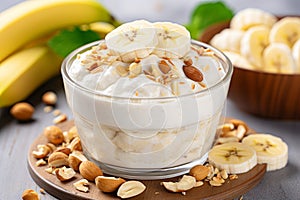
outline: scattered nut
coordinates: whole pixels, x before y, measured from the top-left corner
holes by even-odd
[[[35,163],[37,167],[43,166],[47,164],[47,162],[43,159],[38,159],[40,160],[36,161],[36,163]]]
[[[51,149],[46,145],[37,145],[37,149],[38,149],[37,151],[33,151],[32,153],[34,157],[38,159],[45,158],[51,151]]]
[[[228,172],[227,174],[226,170],[222,169],[224,170],[221,170],[220,174],[222,178],[226,180],[228,177]]]
[[[146,188],[146,187],[142,182],[138,181],[128,181],[124,183],[119,187],[119,188],[117,192],[117,196],[121,197],[122,198],[130,198],[138,195],[142,193]]]
[[[248,126],[244,121],[237,119],[232,119],[228,122],[234,124],[234,125],[236,129],[239,125],[243,125],[245,128],[247,133],[249,131],[249,127]]]
[[[69,145],[68,145],[72,152],[76,150],[78,151],[82,151],[81,141],[79,137],[75,137],[71,142]]]
[[[234,174],[230,174],[232,175],[229,175],[229,179],[232,180],[238,179],[238,175]]]
[[[45,93],[44,93],[42,97],[42,100],[45,104],[50,105],[55,105],[57,101],[57,96],[54,92],[50,91],[49,91]]]
[[[171,69],[171,68],[165,60],[161,60],[158,64],[159,68],[163,74],[167,74]]]
[[[95,180],[95,183],[98,189],[99,189],[103,192],[108,192],[108,193],[116,191],[119,187],[122,184],[126,182],[125,180],[121,178],[109,177],[101,176],[97,176]]]
[[[37,192],[31,189],[27,189],[23,192],[22,197],[22,199],[25,200],[40,200],[40,198]]]
[[[55,167],[68,166],[69,162],[68,164],[68,155],[65,154],[61,152],[55,152],[51,154],[48,159],[48,164],[53,167]]]
[[[201,82],[203,79],[203,75],[196,67],[192,66],[188,66],[184,65],[183,68],[184,74],[190,79],[196,82]]]
[[[48,141],[56,145],[61,144],[64,140],[63,132],[62,131],[59,127],[55,126],[49,126],[44,129],[44,135],[47,137]]]
[[[186,175],[184,175],[180,180],[179,182],[162,182],[162,185],[168,190],[174,192],[183,192],[191,189],[196,186],[196,181],[195,177]]]
[[[45,171],[50,174],[52,174],[55,168],[56,167],[51,167],[51,166],[47,168],[46,167]]]
[[[72,179],[76,174],[76,173],[72,168],[68,168],[64,166],[65,167],[59,168],[59,169],[55,171],[56,177],[61,181],[66,181]]]
[[[246,127],[243,125],[238,125],[236,131],[236,137],[239,138],[240,141],[245,135],[247,131]]]
[[[54,118],[53,121],[54,124],[58,124],[67,120],[67,116],[64,114],[60,114],[60,115]]]
[[[189,58],[184,59],[184,64],[187,66],[191,66],[193,63],[192,59],[188,57]]]
[[[32,116],[35,110],[31,104],[25,102],[21,102],[16,104],[10,109],[10,114],[16,119],[20,121],[27,121],[33,118],[32,117]]]
[[[70,148],[61,146],[62,147],[58,147],[55,151],[56,152],[61,152],[67,155],[69,155],[71,153],[71,149]]]
[[[197,181],[194,187],[199,187],[203,185],[205,183],[202,181]]]
[[[61,114],[61,111],[58,109],[56,109],[52,112],[53,116],[57,116]]]
[[[230,123],[224,123],[226,124],[222,124],[219,128],[221,128],[223,133],[224,133],[234,130],[235,126],[234,128],[234,124]]]
[[[75,171],[79,171],[79,166],[81,163],[82,162],[87,160],[87,158],[79,151],[73,151],[69,156],[68,161],[69,159],[69,166],[75,170]]]
[[[142,71],[142,67],[140,63],[136,63],[134,62],[130,64],[129,67],[129,76],[127,77],[132,78],[133,78],[139,75],[139,73],[140,75]]]
[[[46,146],[48,146],[50,150],[50,154],[51,153],[55,151],[57,147],[52,143],[47,143]]]
[[[195,177],[196,181],[200,181],[204,179],[208,176],[210,169],[208,167],[201,165],[198,165],[194,166],[194,167],[190,169],[189,174],[194,177]]]
[[[83,177],[84,178],[90,181],[94,181],[97,176],[102,176],[103,174],[101,169],[94,163],[90,161],[86,160],[87,161],[83,161],[79,166],[79,171],[80,173]]]
[[[89,190],[89,184],[88,180],[84,179],[82,179],[78,181],[74,183],[73,182],[73,186],[79,191],[84,192],[88,192]]]
[[[46,194],[46,191],[42,188],[40,188],[40,193],[42,194]]]
[[[44,112],[48,113],[52,111],[53,109],[53,107],[51,106],[45,106],[43,110],[44,110]]]
[[[222,186],[222,183],[218,182],[214,180],[210,180],[209,182],[211,186],[217,186],[215,187]]]

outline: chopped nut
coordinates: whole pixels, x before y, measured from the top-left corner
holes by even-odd
[[[48,141],[52,143],[58,145],[56,144],[61,144],[63,142],[64,138],[62,130],[59,127],[55,126],[49,126],[44,129],[44,135],[47,137]]]
[[[40,193],[42,194],[46,194],[46,191],[42,188],[40,188]]]
[[[211,186],[217,186],[217,187],[222,185],[223,184],[214,180],[210,180],[209,182]]]
[[[230,174],[232,175],[229,175],[229,179],[232,180],[238,179],[238,175],[234,174]]]
[[[179,95],[179,91],[178,84],[175,80],[174,83],[173,81],[171,85],[172,93],[177,96]]]
[[[96,164],[92,162],[87,160],[88,161],[83,161],[79,166],[79,171],[80,173],[83,177],[84,178],[90,181],[94,181],[97,176],[101,176],[103,175],[102,171]]]
[[[140,63],[136,63],[134,62],[130,64],[129,67],[129,78],[133,78],[139,75],[139,73],[140,75],[142,71],[142,67]]]
[[[53,107],[51,106],[45,106],[44,108],[44,112],[48,113],[52,111],[53,109]]]
[[[58,109],[56,109],[52,112],[53,116],[57,116],[61,114],[61,111]]]
[[[223,134],[221,134],[221,137],[237,137],[237,130],[230,130],[232,131],[223,132]]]
[[[56,177],[61,181],[66,181],[72,179],[76,174],[76,173],[72,168],[68,168],[64,166],[65,167],[59,168],[59,169],[55,171]]]
[[[16,119],[20,121],[27,121],[33,118],[32,117],[32,116],[35,110],[33,106],[28,103],[24,102],[22,102],[15,104],[10,110],[10,114]]]
[[[222,125],[217,128],[221,128],[223,133],[224,133],[234,130],[235,126],[234,128],[234,124],[230,123],[226,123]]]
[[[187,58],[184,60],[184,64],[187,66],[191,66],[193,64],[193,60],[191,58]]]
[[[237,142],[240,140],[236,137],[220,137],[216,140],[216,144],[222,144],[230,142]]]
[[[42,97],[42,100],[45,104],[50,105],[55,105],[57,101],[57,96],[54,92],[50,91],[49,91],[45,93],[44,93]]]
[[[160,70],[163,74],[167,74],[171,69],[171,68],[167,63],[165,60],[161,60],[158,64]]]
[[[68,159],[69,161],[69,166],[75,170],[75,171],[79,171],[79,166],[81,163],[82,162],[87,160],[87,159],[80,151],[76,151],[76,150],[74,151],[70,154]]]
[[[55,152],[51,154],[48,159],[48,162],[50,166],[55,167],[68,166],[69,162],[68,164],[68,156],[65,154],[61,152]]]
[[[223,178],[219,177],[213,177],[212,181],[213,179],[213,181],[221,183],[221,184],[225,182],[225,180]]]
[[[40,198],[37,192],[31,189],[27,189],[23,192],[22,197],[22,199],[25,200],[40,200]]]
[[[37,163],[35,163],[37,167],[46,165],[48,163],[43,159],[39,159],[39,160],[35,162]]]
[[[168,190],[174,192],[181,192],[186,191],[193,188],[196,184],[196,180],[195,177],[186,175],[184,175],[179,182],[162,182],[162,185]]]
[[[245,135],[247,131],[246,127],[243,125],[238,125],[236,132],[236,137],[239,138],[240,141]]]
[[[60,114],[60,115],[55,118],[54,118],[53,122],[54,124],[58,124],[67,120],[67,116],[64,114]]]
[[[228,172],[227,174],[226,170],[222,169],[224,170],[221,170],[220,174],[222,178],[226,180],[228,177]]]
[[[56,146],[52,143],[47,143],[46,146],[48,146],[50,150],[50,153],[54,152],[56,150]]]
[[[126,182],[125,180],[121,178],[109,177],[101,176],[97,176],[95,180],[96,185],[98,189],[99,189],[103,192],[113,192],[117,190],[121,184],[125,183]]]
[[[194,177],[195,177],[196,181],[200,181],[206,178],[208,175],[210,171],[211,170],[207,167],[202,165],[198,165],[194,166],[194,167],[190,169],[189,174]]]
[[[117,192],[117,196],[121,197],[122,198],[130,198],[138,195],[142,193],[146,188],[146,187],[142,182],[138,181],[128,181],[124,183],[119,187],[119,188]]]
[[[55,151],[56,152],[61,152],[67,155],[69,155],[71,153],[71,149],[70,148],[61,146],[62,147],[58,147]]]
[[[50,166],[51,167],[46,168],[45,171],[50,174],[52,174],[55,168]]]
[[[51,149],[46,145],[37,145],[37,149],[38,149],[37,151],[33,151],[32,153],[34,157],[38,159],[45,158],[51,151]]]
[[[194,187],[199,187],[203,185],[205,183],[202,181],[197,181]]]
[[[234,124],[235,128],[236,128],[236,130],[239,125],[243,125],[246,130],[247,133],[249,131],[249,127],[248,126],[244,121],[237,119],[231,119],[229,122],[233,124]]]
[[[78,151],[82,151],[81,141],[79,137],[75,137],[71,142],[69,145],[68,145],[72,152],[76,150]]]
[[[78,181],[74,183],[73,182],[73,186],[79,191],[84,192],[88,192],[89,190],[89,184],[88,180],[84,179],[82,179]]]

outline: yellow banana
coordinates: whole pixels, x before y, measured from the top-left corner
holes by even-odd
[[[43,83],[55,75],[59,74],[62,58],[59,57],[46,46],[42,45],[24,49],[17,52],[3,61],[0,65],[0,107],[8,106],[22,100],[28,96],[37,88]]]
[[[113,18],[105,8],[96,0],[28,0],[14,6],[4,11],[0,15],[0,37],[1,41],[0,56],[0,62],[2,60],[29,42],[41,37],[44,35],[56,30],[69,26],[85,24],[98,21],[112,22]]]

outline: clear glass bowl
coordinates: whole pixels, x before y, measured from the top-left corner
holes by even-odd
[[[126,178],[143,179],[159,179],[177,176],[186,173],[193,165],[202,164],[207,160],[207,154],[213,143],[227,95],[233,69],[229,60],[223,53],[208,45],[197,41],[192,41],[192,45],[211,49],[214,53],[214,58],[203,62],[213,63],[224,70],[224,74],[220,76],[209,77],[209,74],[203,77],[214,81],[212,85],[199,92],[175,97],[155,98],[130,98],[104,95],[100,92],[92,90],[80,85],[69,76],[68,71],[79,53],[83,53],[102,41],[97,41],[79,48],[70,54],[64,61],[62,65],[62,73],[67,101],[73,113],[74,121],[81,139],[84,153],[87,157],[98,164],[105,173]]]

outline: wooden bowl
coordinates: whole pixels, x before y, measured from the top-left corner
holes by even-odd
[[[234,66],[234,71],[229,90],[228,97],[242,110],[255,115],[268,118],[281,119],[294,119],[292,120],[300,119],[300,74],[286,74],[270,73],[264,72],[241,68],[237,66]],[[209,27],[202,35],[199,40],[206,43],[209,43],[213,36],[229,26],[229,22],[223,22]]]

